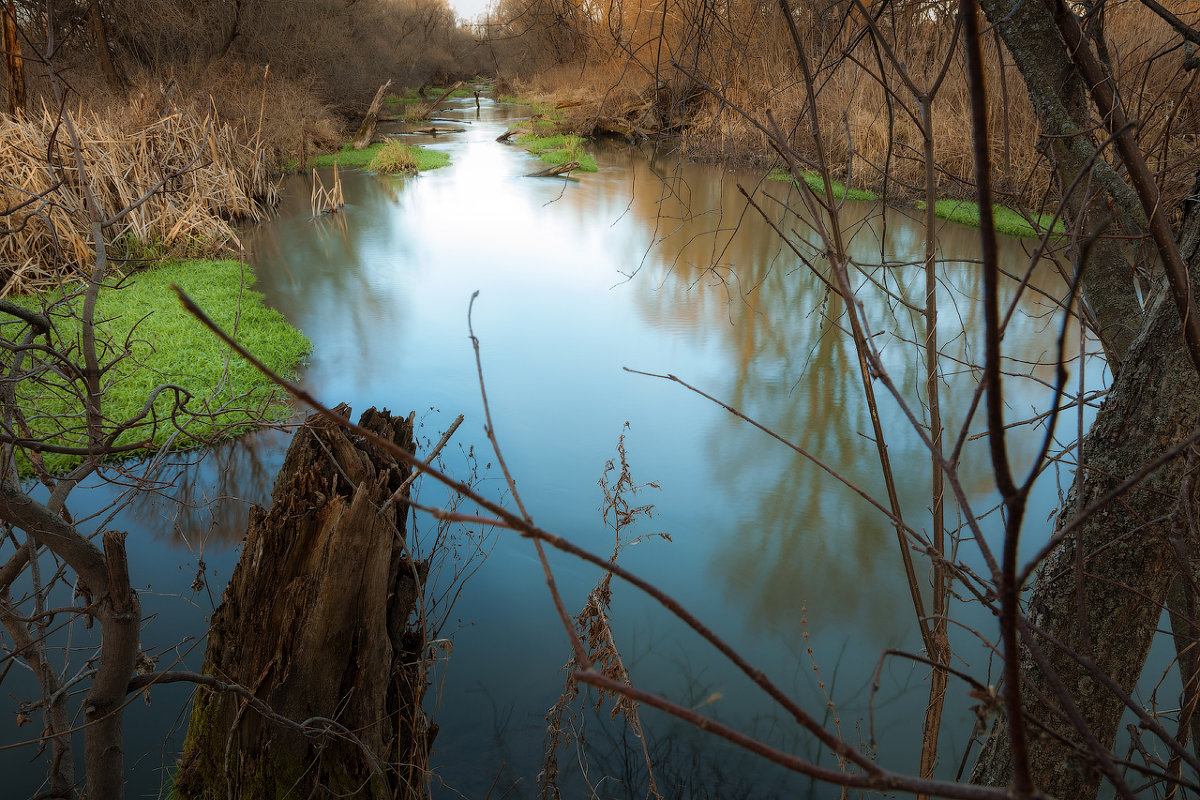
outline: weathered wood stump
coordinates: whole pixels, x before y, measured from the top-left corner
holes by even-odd
[[[178,796],[192,800],[215,798],[334,797],[417,798],[426,797],[425,766],[436,728],[423,715],[420,704],[427,685],[425,666],[426,636],[419,619],[428,562],[411,562],[405,540],[407,504],[386,502],[408,477],[410,470],[370,443],[323,418],[311,418],[295,435],[275,484],[270,511],[252,509],[241,559],[211,624],[204,670],[223,682],[247,687],[277,715],[273,719],[236,694],[198,688],[176,784]],[[359,424],[408,450],[413,448],[411,422],[370,408]],[[348,418],[351,409],[343,405],[336,410]]]

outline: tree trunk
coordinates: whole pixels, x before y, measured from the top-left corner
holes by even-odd
[[[1200,417],[1200,380],[1185,349],[1179,313],[1164,284],[1150,298],[1141,325],[1083,447],[1078,486],[1060,512],[1059,527],[1075,521],[1083,510],[1098,506],[1046,559],[1032,588],[1027,615],[1034,639],[1026,639],[1021,661],[1023,710],[1035,724],[1029,727],[1028,746],[1034,786],[1057,798],[1095,798],[1102,778],[1097,759],[1087,752],[1080,728],[1065,719],[1063,699],[1054,686],[1062,686],[1101,747],[1111,751],[1125,703],[1096,673],[1106,675],[1126,696],[1133,694],[1173,583],[1180,579],[1183,560],[1176,543],[1192,539],[1183,511],[1197,501],[1187,482],[1187,451],[1165,463],[1134,488],[1104,504],[1102,499],[1153,461],[1190,437]],[[971,781],[995,785],[1009,784],[1013,770],[1007,724],[1003,719],[992,729]],[[1200,281],[1200,203],[1193,201],[1185,208],[1178,239],[1192,282]],[[1036,665],[1030,645],[1044,652],[1050,671]],[[1044,41],[1037,48],[1043,64],[1053,60]],[[1068,742],[1040,733],[1039,724]],[[990,16],[1000,4],[984,0]],[[1045,9],[1040,3],[1025,3],[1024,8]],[[1014,33],[999,25],[1006,40]]]
[[[422,623],[423,586],[429,563],[411,561],[406,554],[404,502],[384,505],[409,474],[408,468],[324,418],[312,419],[297,433],[274,487],[271,511],[253,508],[241,559],[211,624],[204,672],[248,688],[278,716],[269,719],[237,696],[198,688],[176,787],[181,798],[274,797],[424,797],[428,749],[437,730],[423,715],[425,633]],[[411,422],[370,409],[359,423],[409,450],[413,448]]]
[[[16,14],[13,0],[8,0],[4,14],[3,27],[3,41],[7,71],[7,100],[9,113],[22,118],[26,108],[26,91],[21,50],[16,21]]]
[[[390,79],[378,89],[363,121],[357,131],[353,140],[353,146],[355,150],[365,149],[372,141],[379,113],[385,94],[391,83]]]
[[[1178,566],[1171,549],[1185,458],[1171,460],[1137,487],[1090,516],[1044,563],[1034,584],[1027,615],[1058,681],[1069,689],[1071,698],[1102,746],[1111,752],[1125,704],[1070,653],[1082,655],[1130,696],[1139,677]],[[1061,526],[1191,434],[1200,408],[1200,382],[1182,345],[1182,329],[1173,301],[1162,291],[1152,307],[1152,320],[1138,337],[1085,442],[1085,473],[1080,494],[1061,511]],[[1058,702],[1046,709],[1044,698],[1056,698],[1053,685],[1026,650],[1021,659],[1024,712],[1033,720],[1028,743],[1035,786],[1057,798],[1094,798],[1101,779],[1094,757],[1040,734],[1038,722],[1075,744],[1081,741],[1080,732],[1061,715]],[[1006,786],[1012,775],[1007,729],[1000,726],[987,741],[972,782]],[[1084,567],[1081,584],[1077,581],[1076,558]]]
[[[1067,223],[1079,227],[1081,241],[1108,232],[1099,227],[1108,223],[1111,208],[1129,236],[1141,233],[1145,223],[1132,188],[1104,159],[1095,159],[1094,125],[1085,87],[1072,63],[1047,4],[1041,0],[980,0],[980,6],[995,25],[1022,75],[1041,128],[1041,149],[1051,157],[1059,187],[1063,194]],[[1090,322],[1103,344],[1113,373],[1124,360],[1143,319],[1135,288],[1136,276],[1121,241],[1112,235],[1095,239],[1083,268],[1081,285]]]
[[[97,69],[104,78],[110,90],[117,91],[123,87],[124,80],[116,68],[112,59],[109,46],[109,39],[102,11],[98,0],[93,0],[88,9],[88,22],[91,36],[96,55]]]
[[[526,177],[532,177],[536,178],[547,177],[554,177],[569,174],[570,172],[579,168],[579,161],[572,160],[567,162],[550,166],[544,169],[527,174]]]

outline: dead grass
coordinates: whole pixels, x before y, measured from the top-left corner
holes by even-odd
[[[606,572],[589,594],[583,610],[574,618],[576,634],[586,650],[591,665],[579,664],[573,653],[563,669],[567,676],[562,694],[546,716],[547,726],[543,746],[543,766],[538,778],[540,800],[561,800],[558,755],[574,741],[581,743],[580,720],[586,702],[581,696],[576,670],[589,667],[615,682],[632,685],[630,674],[618,648],[610,617],[612,597],[611,572]],[[635,484],[631,474],[625,444],[625,433],[630,423],[626,423],[617,445],[618,458],[608,461],[599,484],[606,498],[602,507],[604,525],[614,533],[614,548],[610,561],[615,565],[622,549],[653,539],[671,540],[669,534],[657,533],[632,536],[629,529],[639,522],[652,518],[653,505],[632,506],[629,501],[648,488],[659,489],[658,483]],[[646,771],[648,800],[662,800],[640,715],[639,703],[627,697],[604,689],[596,692],[594,709],[598,711],[606,702],[611,703],[610,718],[623,717],[624,723],[639,742]]]
[[[93,95],[90,107],[102,113],[113,107],[134,111],[136,124],[148,124],[163,114],[180,111],[203,119],[211,104],[215,105],[222,120],[240,133],[244,141],[263,149],[266,163],[276,165],[301,156],[336,148],[344,139],[343,124],[322,100],[318,87],[312,83],[279,75],[276,71],[230,59],[191,63],[174,66],[166,77],[156,77],[148,72],[140,72],[135,77],[128,97]]]
[[[535,41],[506,67],[503,81],[523,96],[551,104],[578,103],[563,111],[562,131],[574,133],[608,132],[632,136],[682,131],[680,148],[695,158],[772,164],[774,154],[765,135],[736,109],[765,124],[765,110],[769,108],[783,130],[795,130],[793,145],[808,159],[817,156],[807,132],[806,94],[783,26],[763,26],[759,6],[735,1],[727,6],[722,23],[707,31],[705,45],[697,49],[684,15],[663,20],[647,5],[579,33],[591,43],[582,55],[549,65],[544,62],[557,39],[532,27],[523,39]],[[869,38],[854,40],[856,25],[840,25],[841,4],[832,4],[823,12],[813,7],[816,24],[803,29],[818,81],[817,114],[833,177],[847,185],[907,201],[922,197],[925,187],[922,134],[909,115],[921,111],[891,65],[881,67]],[[1121,54],[1120,87],[1163,182],[1164,195],[1177,201],[1189,187],[1191,168],[1200,157],[1200,93],[1196,76],[1181,72],[1184,56],[1168,28],[1135,4],[1114,4],[1105,21],[1112,50]],[[1037,209],[1054,194],[1050,165],[1038,150],[1039,128],[1019,72],[1006,52],[991,37],[984,42],[986,79],[991,91],[989,118],[994,184],[1005,205]],[[973,161],[967,88],[961,64],[955,61],[933,105],[935,180],[938,197],[961,199],[973,196]],[[897,14],[883,23],[889,43],[919,86],[930,86],[951,46],[952,19]],[[524,11],[520,24],[536,19],[543,0],[507,0],[505,7]],[[671,62],[682,65],[720,92],[717,98],[677,71]],[[544,61],[523,80],[513,77],[540,55]],[[620,31],[624,48],[617,48],[607,30]],[[888,87],[895,94],[889,115]],[[661,51],[656,36],[665,30]]]
[[[105,245],[112,256],[121,257],[119,242],[150,244],[162,255],[195,256],[215,254],[238,242],[230,219],[258,220],[278,195],[262,150],[219,119],[205,120],[179,108],[142,124],[136,124],[146,111],[135,107],[119,117],[104,118],[85,111],[75,119],[81,145],[83,170],[104,217],[134,204],[165,178],[163,188],[104,231]],[[0,296],[58,285],[64,279],[87,274],[95,258],[80,176],[67,134],[54,115],[46,111],[26,122],[4,115],[0,120],[0,205],[8,211],[2,224],[11,232],[0,238]]]

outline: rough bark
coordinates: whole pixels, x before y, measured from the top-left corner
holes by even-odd
[[[376,125],[378,121],[378,115],[387,90],[390,86],[390,79],[379,87],[365,116],[353,139],[353,149],[358,150],[364,149],[372,142]]]
[[[1155,471],[1137,486],[1090,514],[1051,554],[1039,572],[1029,598],[1028,619],[1053,671],[1049,676],[1036,665],[1028,649],[1022,655],[1023,707],[1034,723],[1028,741],[1035,786],[1058,798],[1095,798],[1101,781],[1096,759],[1082,749],[1080,730],[1065,720],[1052,681],[1057,678],[1103,748],[1111,750],[1125,703],[1092,670],[1108,676],[1126,695],[1131,695],[1142,669],[1171,587],[1180,578],[1181,561],[1172,542],[1189,536],[1182,508],[1194,505],[1184,452]],[[1145,320],[1084,444],[1083,476],[1059,516],[1059,527],[1074,521],[1153,460],[1184,442],[1195,430],[1200,414],[1200,381],[1184,346],[1179,315],[1172,297],[1161,287],[1147,305]],[[1013,777],[1007,728],[1002,719],[994,728],[976,766],[973,782],[1005,786]],[[1178,240],[1193,283],[1200,278],[1200,202],[1186,208]],[[1040,724],[1065,738],[1069,745],[1039,732]]]
[[[1082,241],[1099,234],[1122,232],[1102,230],[1110,216],[1115,216],[1126,234],[1139,234],[1146,223],[1133,190],[1105,160],[1094,158],[1096,147],[1085,86],[1072,63],[1049,8],[1040,0],[980,0],[980,6],[993,22],[1022,75],[1041,128],[1041,147],[1051,158],[1060,189],[1064,194],[1064,209],[1067,223],[1080,231]],[[1143,318],[1136,292],[1137,277],[1123,244],[1112,236],[1100,236],[1088,249],[1086,261],[1077,265],[1082,271],[1082,291],[1091,322],[1104,344],[1106,355],[1114,372],[1125,359]],[[1081,262],[1083,253],[1075,251]]]
[[[326,420],[316,418],[298,432],[275,484],[271,510],[252,510],[242,557],[211,624],[204,672],[248,688],[276,714],[307,726],[307,731],[266,718],[235,696],[198,689],[176,788],[182,798],[273,797],[423,797],[428,748],[436,731],[420,710],[426,683],[422,660],[426,645],[420,614],[427,564],[409,560],[405,543],[405,504],[384,504],[410,474],[408,468]],[[370,409],[359,424],[412,450],[411,423]],[[337,722],[333,732],[315,718]]]
[[[88,7],[88,24],[96,57],[97,69],[104,77],[110,89],[116,91],[122,88],[124,84],[123,76],[119,73],[111,56],[107,26],[104,20],[103,13],[98,0],[93,0]]]
[[[1109,503],[1101,500],[1163,453],[1176,449],[1194,431],[1200,415],[1200,380],[1186,350],[1178,307],[1162,285],[1140,310],[1133,295],[1136,278],[1114,238],[1100,238],[1081,267],[1084,296],[1115,372],[1114,384],[1083,446],[1077,486],[1060,512],[1057,529],[1078,525],[1045,561],[1033,585],[1026,616],[1034,639],[1026,639],[1021,659],[1023,712],[1032,720],[1027,742],[1034,785],[1055,798],[1095,798],[1102,780],[1099,757],[1084,746],[1085,732],[1067,719],[1069,705],[1101,748],[1111,751],[1125,706],[1120,694],[1132,695],[1169,596],[1184,597],[1181,568],[1195,544],[1186,521],[1195,502],[1186,451],[1165,464],[1134,488]],[[1133,200],[1130,186],[1105,160],[1094,158],[1096,144],[1089,131],[1087,96],[1054,18],[1055,1],[980,0],[1022,74],[1061,188],[1079,184],[1063,204],[1068,218],[1084,236],[1138,231],[1146,225],[1146,213]],[[1011,741],[1003,718],[994,727],[972,775],[973,782],[1007,786],[1012,780]],[[1200,209],[1194,202],[1184,213],[1177,239],[1192,283],[1200,277]],[[1177,639],[1194,627],[1194,620],[1175,616]],[[1195,683],[1194,659],[1184,659],[1185,683]],[[1099,228],[1097,219],[1110,216],[1119,221],[1108,230]],[[1031,646],[1044,652],[1047,670],[1037,664]],[[1097,509],[1079,522],[1085,509]],[[1089,199],[1100,201],[1092,211]]]
[[[9,113],[22,118],[26,108],[26,89],[21,50],[16,21],[16,14],[13,0],[8,0],[4,13],[3,28],[3,44],[5,55],[7,78],[7,100]]]

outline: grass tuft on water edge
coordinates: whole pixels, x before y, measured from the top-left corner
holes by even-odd
[[[352,144],[348,142],[336,153],[322,155],[309,160],[308,168],[322,168],[336,165],[342,168],[381,169],[371,165],[388,144],[393,144],[393,139],[385,142],[374,143],[359,151],[354,150]],[[448,165],[450,160],[448,155],[439,151],[430,150],[413,145],[396,144],[412,151],[417,171],[433,169]]]
[[[368,165],[367,169],[393,175],[411,175],[418,171],[438,168],[449,164],[450,160],[447,154],[439,151],[429,150],[413,145],[408,145],[393,139],[383,144]]]
[[[275,372],[291,376],[312,348],[308,339],[278,312],[265,306],[262,295],[248,288],[255,280],[248,266],[233,260],[186,260],[170,262],[132,275],[117,288],[105,288],[100,293],[95,316],[100,361],[103,365],[126,353],[104,377],[103,416],[118,421],[136,417],[155,388],[163,384],[175,384],[191,395],[176,419],[183,430],[173,442],[176,449],[194,447],[249,431],[261,421],[281,420],[292,412],[286,396],[183,309],[170,286],[178,284],[212,319]],[[69,388],[62,376],[52,376],[37,384],[26,380],[17,387],[16,403],[26,415],[33,435],[67,447],[87,446],[78,383]],[[178,431],[169,416],[177,392],[167,390],[159,395],[150,414],[139,426],[123,433],[115,442],[119,446],[147,440],[161,446]],[[76,317],[84,302],[81,294],[66,301],[75,314],[60,306],[50,312],[56,326],[54,346],[62,352],[78,345],[81,330]],[[83,460],[78,456],[46,453],[46,468],[55,473],[66,471]],[[10,298],[33,309],[62,299],[61,289],[44,295]],[[23,473],[30,473],[29,463],[20,464]],[[0,313],[0,322],[13,319]]]
[[[994,227],[997,232],[1005,235],[1024,238],[1040,238],[1053,218],[1054,214],[1027,214],[998,204],[993,206]],[[970,201],[945,199],[936,201],[934,210],[937,217],[968,227],[980,228],[979,204]],[[1053,228],[1053,233],[1064,233],[1065,229],[1060,218]],[[926,203],[922,201],[917,204],[917,208],[923,211],[926,207]],[[1031,220],[1037,225],[1031,224]]]
[[[583,139],[577,135],[567,134],[559,134],[548,136],[538,136],[531,134],[523,134],[517,137],[517,142],[527,150],[536,155],[543,161],[553,165],[566,163],[573,160],[579,162],[578,172],[598,172],[598,167],[593,156],[583,150]]]
[[[849,189],[843,184],[832,180],[832,190],[836,200],[848,199],[852,201],[867,202],[877,202],[880,197],[870,190],[853,188]],[[818,172],[803,172],[802,176],[806,184],[816,193],[824,194],[824,181]],[[795,183],[793,177],[789,171],[777,167],[768,174],[768,179]]]

